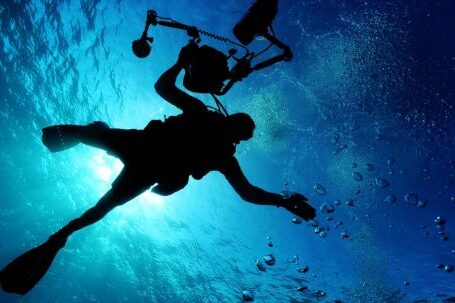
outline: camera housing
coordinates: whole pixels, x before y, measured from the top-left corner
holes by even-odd
[[[149,55],[151,51],[151,47],[148,42],[147,39],[141,39],[143,38],[136,40],[133,41],[132,46],[133,53],[139,58],[145,58]]]
[[[219,93],[224,85],[224,81],[228,79],[230,74],[228,63],[228,57],[223,53],[210,46],[205,45],[198,47],[189,63],[185,68],[185,73],[183,81],[184,87],[193,92],[200,93]]]

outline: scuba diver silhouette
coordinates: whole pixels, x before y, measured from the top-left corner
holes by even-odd
[[[209,110],[203,102],[177,88],[175,84],[178,74],[187,67],[194,47],[191,43],[181,49],[177,62],[160,76],[154,87],[160,96],[183,111],[183,114],[169,117],[165,121],[153,120],[142,130],[109,128],[104,122],[95,122],[85,126],[75,125],[57,125],[44,128],[42,139],[45,146],[52,152],[62,151],[81,143],[99,148],[120,159],[124,164],[124,168],[113,183],[111,189],[99,200],[97,204],[56,232],[43,244],[27,252],[12,262],[0,272],[1,287],[6,291],[21,294],[27,293],[42,277],[47,271],[59,249],[63,248],[68,238],[71,234],[100,220],[114,208],[131,200],[153,186],[152,191],[160,195],[169,195],[185,187],[190,176],[198,180],[211,171],[217,171],[223,174],[229,183],[243,200],[257,204],[283,207],[306,221],[315,217],[315,209],[308,204],[305,196],[298,194],[284,195],[268,192],[251,184],[244,175],[234,155],[236,145],[241,141],[249,140],[253,135],[255,125],[249,114],[239,113],[225,116],[218,112]],[[213,76],[211,85],[217,87],[222,77]],[[217,69],[222,71],[223,67]]]

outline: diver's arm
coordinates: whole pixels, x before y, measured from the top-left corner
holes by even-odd
[[[227,180],[233,188],[239,195],[242,199],[248,202],[257,204],[266,205],[273,205],[280,206],[284,204],[284,199],[282,195],[268,192],[262,189],[251,184],[248,180],[243,173],[237,160],[233,157],[228,160],[219,171],[225,176]]]
[[[206,108],[203,102],[179,89],[176,85],[176,81],[177,77],[187,63],[188,57],[185,53],[184,48],[183,48],[180,54],[176,64],[175,64],[161,75],[157,81],[154,86],[156,91],[161,97],[167,101],[180,109],[184,112],[189,112],[194,111],[205,110]]]
[[[237,160],[233,157],[232,157],[226,161],[224,166],[219,170],[226,178],[230,184],[243,200],[256,204],[281,206],[295,215],[300,217],[305,220],[315,219],[316,214],[316,210],[308,203],[308,199],[304,196],[295,192],[286,196],[268,192],[251,184],[244,175]]]

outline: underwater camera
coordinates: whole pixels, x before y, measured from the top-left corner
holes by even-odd
[[[199,47],[191,59],[190,64],[186,67],[183,82],[184,87],[193,92],[200,93],[213,93],[221,91],[224,85],[224,83],[230,76],[230,72],[228,64],[228,56],[212,47],[205,45]]]
[[[150,9],[147,13],[147,17],[146,26],[140,39],[134,40],[132,44],[132,49],[134,54],[139,58],[145,58],[149,55],[151,51],[151,47],[149,43],[153,43],[153,38],[147,36],[148,32],[149,26],[155,22],[157,16],[156,11]]]
[[[137,58],[144,58],[150,55],[153,38],[147,36],[150,25],[159,25],[187,31],[188,36],[192,39],[190,43],[198,44],[201,40],[201,35],[242,48],[246,53],[240,58],[235,57],[236,49],[230,49],[228,55],[208,45],[198,46],[191,58],[189,65],[185,68],[184,87],[193,92],[200,93],[210,93],[216,95],[225,95],[235,83],[244,79],[252,72],[265,68],[281,61],[288,61],[292,59],[292,53],[289,47],[276,38],[273,30],[272,23],[277,14],[278,0],[256,0],[247,12],[235,26],[232,31],[240,43],[236,42],[224,37],[176,21],[170,18],[159,17],[154,10],[148,10],[145,28],[140,39],[133,41],[132,49]],[[252,66],[252,60],[269,49],[273,45],[283,50],[282,54],[272,57]],[[268,39],[270,45],[257,53],[251,52],[247,47],[258,35]],[[228,60],[232,57],[237,63],[229,70]]]
[[[151,47],[148,42],[152,42],[154,40],[151,38],[148,38],[144,39],[140,39],[133,41],[132,45],[132,49],[135,55],[139,58],[143,58],[147,57],[150,53],[151,51]]]

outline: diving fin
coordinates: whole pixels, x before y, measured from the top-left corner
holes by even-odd
[[[70,148],[80,143],[79,135],[80,127],[82,126],[72,125],[56,125],[54,126],[50,126],[42,129],[42,141],[45,146],[52,152],[57,152],[65,150]]]
[[[26,252],[14,260],[1,270],[0,275],[0,281],[1,287],[5,292],[23,295],[27,293],[38,283],[48,270],[59,250],[64,247],[67,238],[65,237],[54,235],[49,238],[45,243]]]

